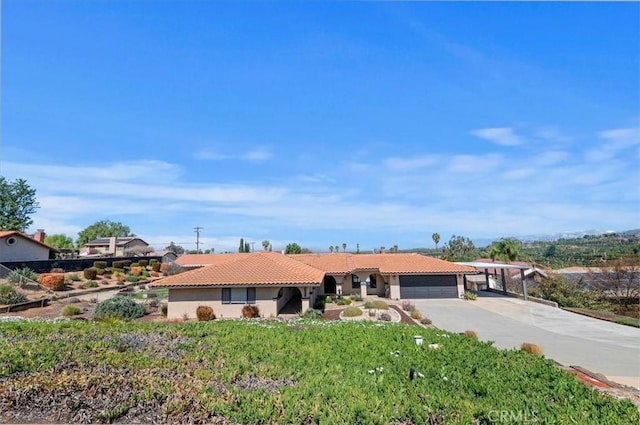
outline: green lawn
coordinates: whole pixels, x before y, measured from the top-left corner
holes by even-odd
[[[546,360],[521,352],[496,350],[489,344],[455,334],[408,325],[359,322],[304,321],[284,323],[272,321],[219,321],[199,323],[70,322],[50,323],[21,322],[0,324],[0,422],[46,422],[53,419],[62,422],[221,422],[221,418],[237,423],[438,424],[485,424],[506,417],[543,423],[616,424],[639,423],[638,410],[628,400],[620,401],[593,391]],[[426,342],[421,347],[412,343],[414,334],[421,334]],[[417,372],[414,380],[408,379],[411,367]],[[429,349],[429,343],[441,344],[439,349]]]

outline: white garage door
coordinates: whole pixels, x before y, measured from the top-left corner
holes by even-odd
[[[400,296],[402,299],[439,298],[457,298],[458,296],[456,276],[450,275],[405,275],[400,277]]]

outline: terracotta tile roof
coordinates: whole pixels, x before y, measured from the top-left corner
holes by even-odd
[[[330,273],[348,273],[359,270],[378,270],[383,274],[431,274],[454,273],[476,273],[474,268],[414,253],[365,254],[334,253],[336,254],[305,254],[291,255],[290,257]]]
[[[57,249],[46,244],[32,238],[28,235],[24,233],[18,231],[0,230],[0,238],[9,237],[7,236],[15,235],[21,237],[39,245],[43,246],[49,249],[57,252],[58,250]]]
[[[228,257],[225,261],[164,278],[154,282],[152,286],[179,287],[206,286],[257,286],[286,285],[319,285],[323,280],[325,272],[279,253],[269,252],[260,252],[256,253],[210,255],[212,257]]]

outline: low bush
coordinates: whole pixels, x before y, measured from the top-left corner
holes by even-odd
[[[144,306],[135,302],[133,299],[125,296],[116,296],[99,303],[96,307],[95,315],[99,318],[134,319],[141,317],[146,313]]]
[[[94,261],[93,266],[94,268],[99,269],[105,269],[107,266],[107,261]]]
[[[409,301],[403,301],[402,304],[402,309],[405,311],[411,311],[415,309],[415,305],[413,304]]]
[[[65,270],[62,268],[52,268],[50,271],[50,273],[65,273]]]
[[[139,281],[139,278],[137,276],[133,275],[130,275],[126,276],[126,281],[134,283]]]
[[[152,277],[159,277],[159,273],[155,271],[152,271],[148,274]]]
[[[389,308],[388,304],[385,302],[381,300],[376,300],[372,301],[367,301],[364,306],[365,308],[369,309],[388,310]]]
[[[98,282],[97,282],[94,280],[90,280],[84,283],[85,288],[94,288],[98,287]]]
[[[55,291],[59,291],[64,289],[65,281],[65,275],[62,273],[43,273],[38,276],[38,282],[43,286],[47,288]]]
[[[123,269],[124,267],[128,267],[132,265],[132,261],[130,260],[122,260],[121,263],[122,261],[122,265]]]
[[[336,304],[341,305],[349,305],[352,303],[351,299],[342,297],[343,296],[339,296],[337,300],[336,299]]]
[[[148,305],[155,308],[158,307],[159,304],[159,300],[157,298],[153,298],[148,301]],[[215,319],[215,316],[214,317]]]
[[[196,316],[199,322],[200,321],[210,321],[215,319],[216,317],[214,313],[213,307],[207,306],[202,305],[197,307],[196,312]]]
[[[138,266],[134,266],[132,265],[130,269],[130,273],[134,276],[138,277],[139,276],[142,274],[142,267]]]
[[[85,279],[92,280],[96,279],[97,277],[97,269],[92,267],[93,268],[88,268],[83,271]]]
[[[62,315],[66,317],[71,316],[78,315],[82,313],[82,309],[79,307],[75,305],[66,305],[63,309],[62,311]]]
[[[325,303],[324,299],[318,299],[314,304],[313,309],[323,311],[325,310]]]
[[[16,290],[17,289],[10,285],[0,285],[0,304],[8,305],[21,303],[27,301],[27,298],[22,294]]]
[[[39,275],[37,274],[27,267],[19,268],[12,271],[6,279],[11,283],[16,284],[24,282],[25,278],[32,281],[37,281]]]
[[[319,309],[308,308],[304,313],[299,316],[306,319],[318,319],[322,317],[322,311],[318,310]]]
[[[257,305],[245,305],[242,309],[242,317],[245,318],[258,318],[260,317],[260,313],[259,308]]]
[[[421,324],[424,325],[431,325],[432,323],[431,319],[427,318],[428,317],[423,317],[420,321]]]
[[[132,267],[138,267],[140,266],[139,262],[132,262],[127,266]]]
[[[333,303],[333,300],[331,296],[326,296],[325,299],[325,305],[328,304]]]
[[[465,291],[464,294],[464,299],[467,300],[477,300],[478,296],[476,293],[469,291]]]
[[[165,276],[168,276],[177,274],[182,273],[183,269],[180,265],[173,263],[171,263],[166,265],[163,272]]]
[[[146,278],[150,277],[150,272],[146,270],[143,269],[142,274],[142,276]]]
[[[474,339],[478,339],[477,333],[475,331],[471,330],[466,330],[463,334],[463,335]]]
[[[168,305],[166,304],[162,304],[160,307],[160,312],[162,315],[162,316],[166,317],[168,312]]]
[[[152,271],[157,273],[160,272],[161,266],[161,264],[157,262],[153,263],[151,263],[151,265]]]
[[[361,316],[363,313],[361,309],[357,307],[354,306],[350,306],[344,309],[343,316],[346,317],[354,317]]]
[[[148,266],[149,263],[148,260],[139,260],[138,262],[139,266],[144,268]]]
[[[423,318],[422,314],[419,310],[414,307],[410,312],[411,319],[412,318],[416,320],[420,320]]]
[[[149,265],[158,264],[159,264],[158,260],[156,259],[150,259],[149,261]]]
[[[388,313],[382,313],[381,315],[380,313],[379,320],[382,321],[386,321],[388,322],[392,320],[391,315]]]
[[[543,351],[541,347],[537,345],[532,343],[524,342],[521,346],[521,350],[537,356],[541,356],[543,355]]]
[[[99,276],[105,275],[107,273],[105,269],[96,268],[96,274]]]
[[[124,265],[123,261],[119,260],[116,260],[112,262],[112,269],[120,269],[124,267]]]
[[[125,269],[123,268],[117,268],[113,267],[112,269],[111,267],[111,271],[114,275],[123,274],[125,273]]]
[[[351,295],[351,299],[356,302],[361,302],[363,300],[361,295],[360,293],[356,293],[356,294]]]

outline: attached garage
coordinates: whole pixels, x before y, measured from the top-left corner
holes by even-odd
[[[455,275],[399,275],[400,293],[400,298],[405,299],[436,298],[458,298],[457,280]]]

